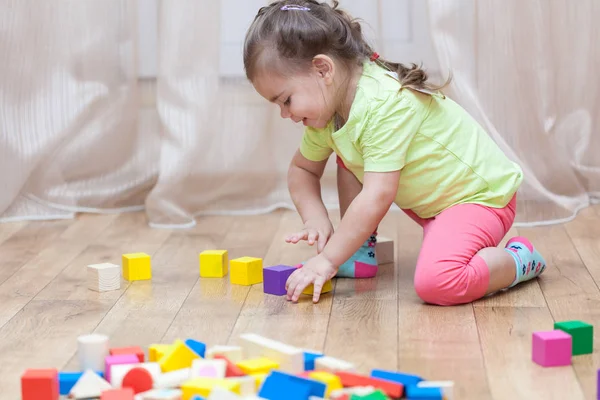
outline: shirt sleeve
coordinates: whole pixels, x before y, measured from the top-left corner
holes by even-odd
[[[404,166],[408,149],[423,120],[423,113],[407,98],[401,94],[394,95],[375,104],[370,111],[370,117],[361,139],[364,164],[364,172],[388,172],[401,170]]]
[[[327,143],[328,133],[326,129],[314,129],[309,127],[305,129],[300,146],[300,151],[303,156],[309,160],[317,162],[322,161],[329,158],[333,151],[332,147]]]

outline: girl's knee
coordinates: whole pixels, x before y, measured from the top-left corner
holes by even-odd
[[[426,303],[443,306],[459,305],[471,302],[483,296],[485,291],[476,279],[467,270],[468,266],[461,268],[445,269],[431,268],[437,273],[420,273],[418,269],[415,274],[414,285],[417,295]]]

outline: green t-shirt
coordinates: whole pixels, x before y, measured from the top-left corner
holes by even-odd
[[[431,95],[407,88],[402,89],[396,75],[371,62],[366,62],[356,92],[348,120],[341,129],[334,131],[333,121],[324,129],[306,128],[300,147],[302,155],[311,161],[322,161],[335,152],[359,181],[363,182],[364,172],[385,172],[401,170],[395,203],[401,208],[413,210],[420,218],[428,218],[436,215],[450,206],[461,203],[475,203],[498,208],[504,207],[511,199],[523,180],[523,173],[520,167],[509,159],[476,121],[461,107],[449,98],[439,94]]]

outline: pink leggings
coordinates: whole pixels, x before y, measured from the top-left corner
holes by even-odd
[[[516,211],[516,194],[505,207],[500,209],[474,204],[460,204],[450,207],[433,218],[423,219],[410,210],[402,210],[423,228],[423,242],[417,262],[414,279],[415,291],[422,300],[428,303],[440,305],[454,305],[468,303],[484,296],[489,284],[489,270],[487,264],[477,253],[484,248],[497,246],[512,226]],[[337,165],[346,168],[339,159]]]

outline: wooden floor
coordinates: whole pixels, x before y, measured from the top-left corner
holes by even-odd
[[[598,353],[574,358],[572,367],[545,369],[531,363],[531,332],[552,329],[554,320],[581,319],[600,327],[600,207],[584,209],[575,221],[564,225],[531,229],[519,229],[518,233],[528,236],[545,256],[549,265],[541,280],[523,284],[509,292],[460,307],[424,306],[414,292],[412,280],[421,238],[420,228],[401,213],[390,213],[380,228],[380,234],[396,239],[396,263],[382,266],[378,278],[367,280],[337,280],[333,294],[324,295],[321,302],[314,306],[308,296],[299,305],[286,302],[284,298],[263,295],[262,285],[247,287],[229,285],[228,279],[198,279],[198,253],[204,249],[225,248],[231,257],[248,256],[263,257],[265,265],[292,264],[311,256],[314,250],[306,245],[286,245],[282,236],[299,228],[301,222],[294,213],[282,211],[263,216],[225,217],[218,216],[202,218],[192,230],[150,230],[143,213],[116,215],[83,215],[73,221],[0,224],[0,399],[19,399],[20,373],[29,367],[54,367],[64,370],[77,370],[76,339],[78,335],[96,331],[110,336],[112,346],[147,345],[191,337],[212,344],[235,343],[241,333],[254,332],[298,346],[317,350],[356,363],[363,373],[377,367],[419,374],[431,380],[453,380],[456,384],[456,399],[596,399],[596,371],[600,365]],[[120,264],[121,253],[146,252],[153,256],[153,280],[123,285],[120,291],[98,294],[85,288],[85,265],[107,261]]]

